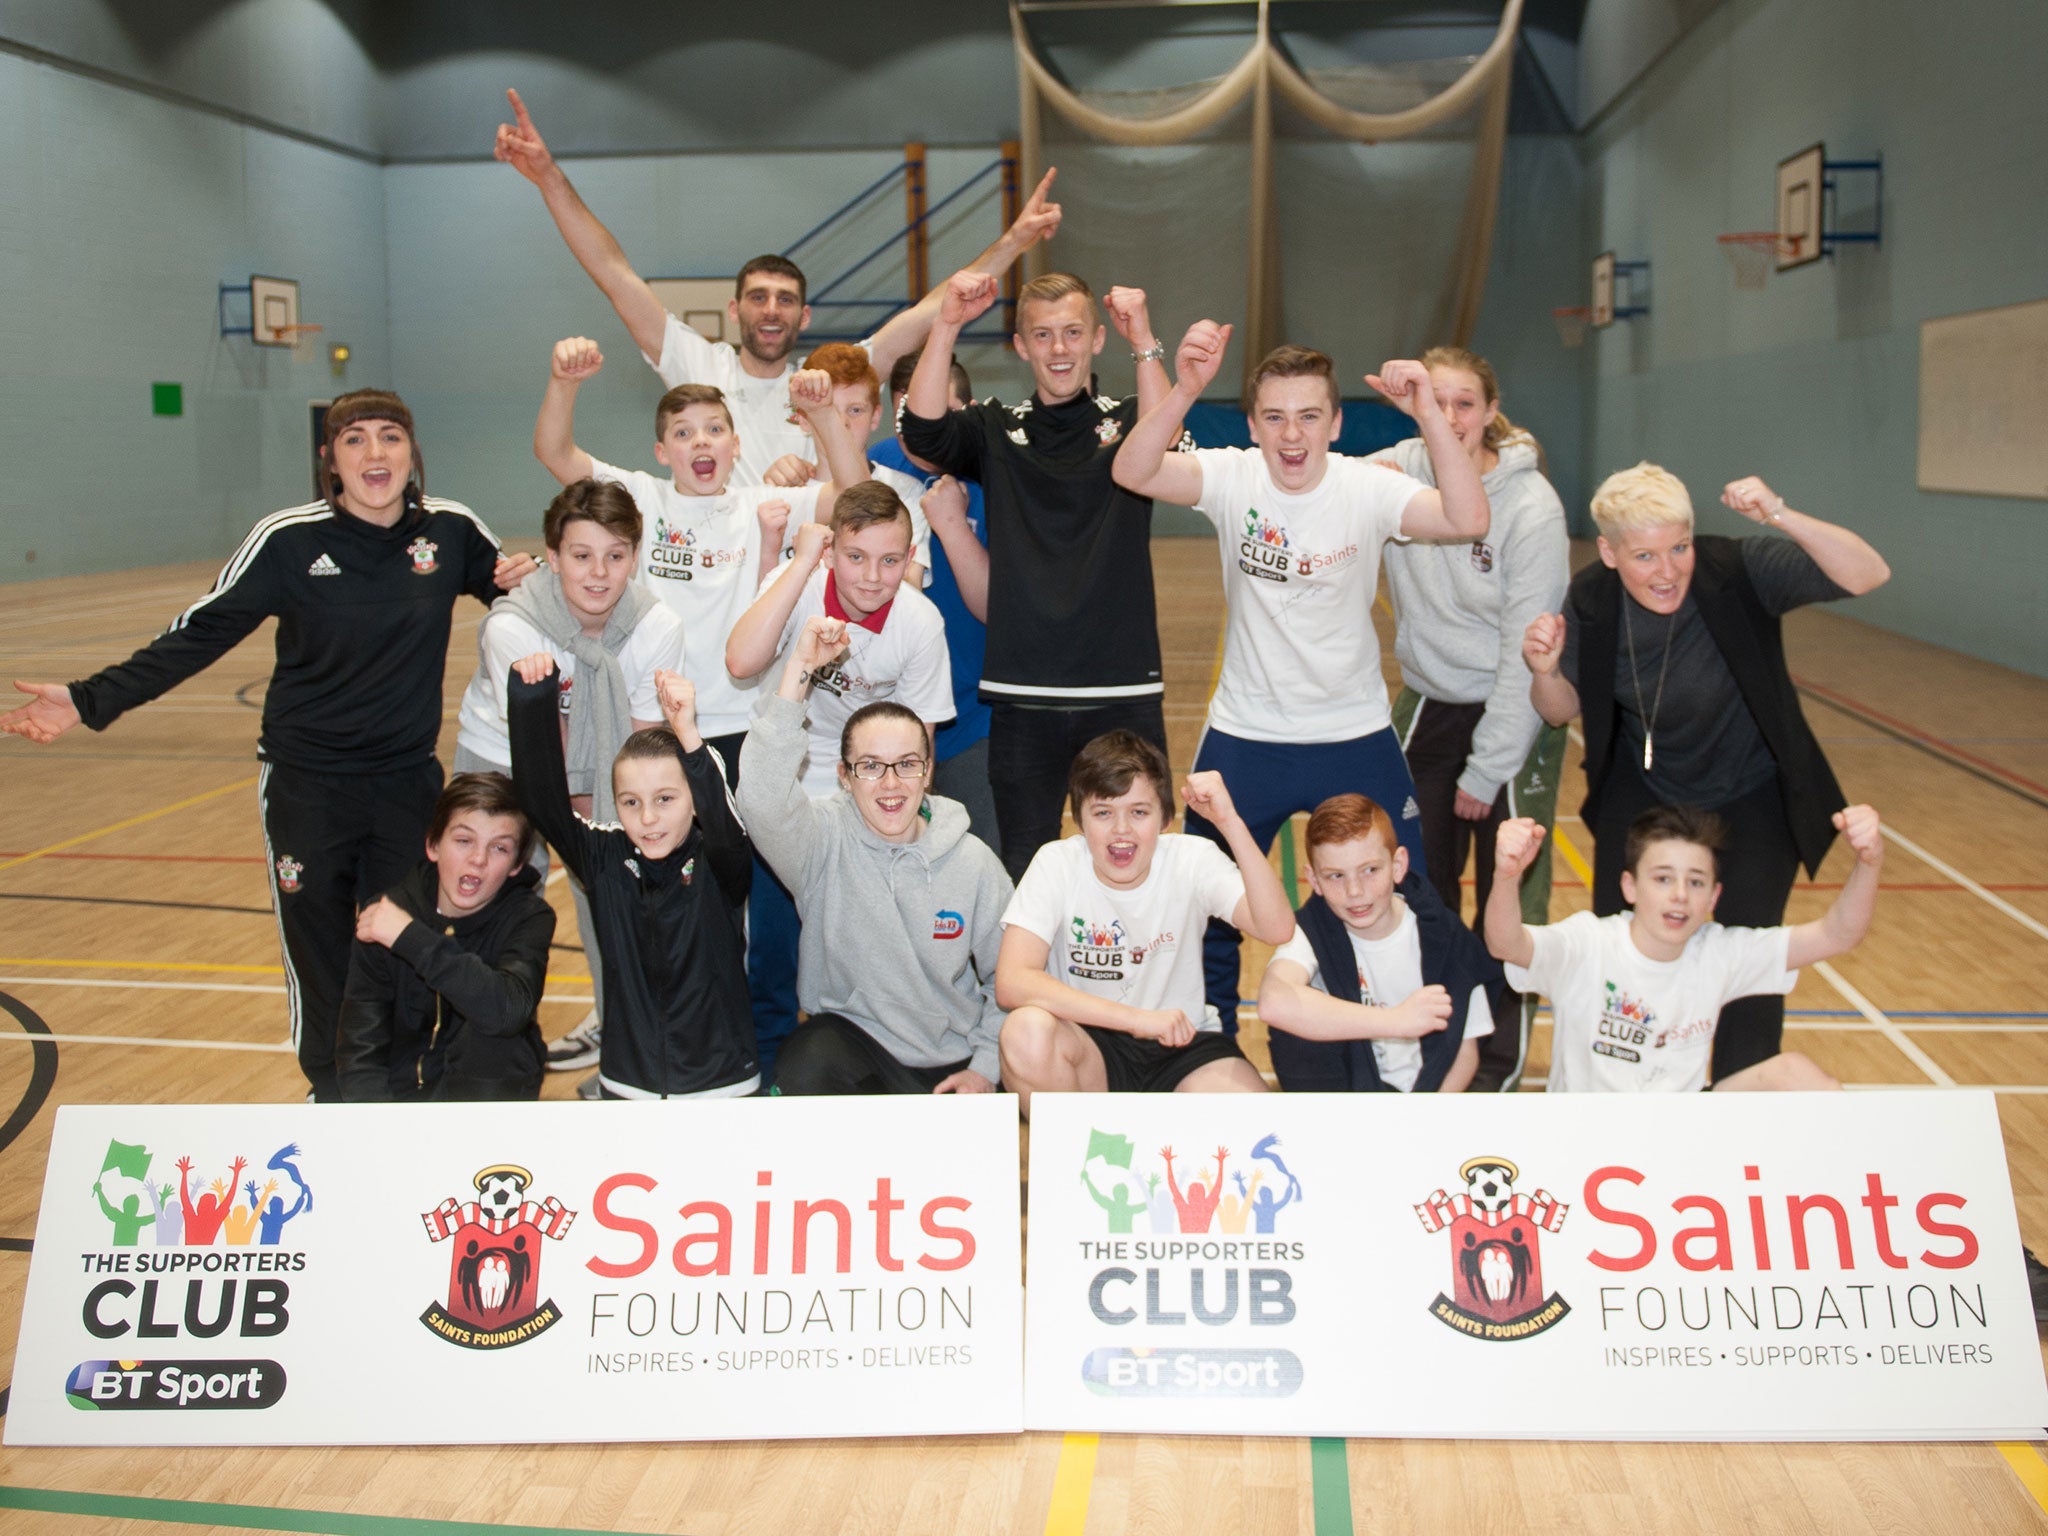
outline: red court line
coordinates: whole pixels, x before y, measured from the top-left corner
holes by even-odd
[[[264,864],[265,860],[259,856],[221,856],[142,854],[117,855],[73,852],[42,855],[44,860],[95,861],[116,862],[177,862],[219,864]],[[0,859],[24,856],[25,851],[0,851]]]
[[[1922,730],[1842,692],[1824,687],[1794,674],[1793,679],[1798,686],[1822,698],[1861,712],[1901,733],[1971,764],[1987,773],[2043,796],[2048,796],[2048,786],[2036,782],[2000,764],[1970,752],[1945,739]]]

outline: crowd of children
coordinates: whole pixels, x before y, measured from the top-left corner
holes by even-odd
[[[1649,538],[1601,540],[1626,652],[1568,576],[1563,511],[1483,358],[1449,347],[1365,378],[1417,431],[1375,461],[1337,454],[1342,392],[1328,356],[1284,345],[1253,367],[1246,392],[1251,448],[1194,449],[1183,422],[1220,373],[1231,327],[1195,322],[1168,363],[1142,292],[1053,273],[1021,288],[1013,343],[1033,386],[1016,404],[973,398],[954,346],[995,301],[1004,269],[1060,226],[1049,174],[1001,240],[862,345],[828,344],[794,361],[808,313],[802,272],[780,256],[748,263],[729,307],[739,346],[709,341],[667,311],[567,180],[516,95],[496,153],[537,185],[561,234],[666,386],[655,413],[654,473],[602,463],[576,444],[575,398],[604,360],[588,337],[554,344],[532,447],[562,488],[542,518],[546,566],[506,556],[469,508],[428,496],[412,418],[394,394],[358,390],[327,414],[327,496],[258,523],[210,591],[130,660],[74,684],[37,684],[0,726],[34,740],[107,724],[212,662],[269,616],[280,620],[261,740],[263,825],[299,1057],[316,1100],[532,1099],[548,1070],[594,1065],[592,1098],[995,1092],[1267,1090],[1237,1042],[1240,935],[1275,946],[1256,999],[1282,1090],[1443,1092],[1516,1087],[1537,995],[1552,1003],[1552,1091],[1836,1088],[1811,1060],[1776,1047],[1724,1067],[1713,1044],[1724,1004],[1789,991],[1798,969],[1854,947],[1871,923],[1884,840],[1869,806],[1824,807],[1858,861],[1830,911],[1814,923],[1720,926],[1714,910],[1786,731],[1769,706],[1714,772],[1715,740],[1673,724],[1698,700],[1748,699],[1744,656],[1728,682],[1669,674],[1674,646],[1732,647],[1712,583],[1692,610],[1690,503]],[[1154,497],[1193,506],[1217,528],[1227,613],[1221,669],[1192,769],[1177,785],[1168,762],[1149,536]],[[1603,711],[1586,735],[1642,748],[1629,825],[1599,834],[1621,905],[1550,924],[1545,833],[1581,688]],[[1791,605],[1869,588],[1852,537],[1738,481],[1729,503],[1791,537],[1732,557],[1729,591],[1770,625]],[[556,914],[544,897],[550,847],[567,870],[597,1007],[551,1048],[537,1026]],[[446,788],[434,756],[452,606],[464,592],[488,604]],[[1660,721],[1689,775],[1724,791],[1730,815],[1655,795]],[[1267,857],[1280,826],[1305,811],[1308,900],[1296,911]],[[1371,613],[1383,561],[1394,600],[1403,691],[1389,700]],[[1136,398],[1101,396],[1091,368],[1112,327],[1132,348]],[[1480,900],[1468,926],[1459,876],[1475,845]],[[897,431],[871,447],[887,375]]]

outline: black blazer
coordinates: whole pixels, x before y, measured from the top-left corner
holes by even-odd
[[[1836,833],[1831,818],[1847,802],[1804,716],[1785,660],[1780,617],[1767,610],[1746,574],[1740,540],[1704,534],[1694,539],[1696,562],[1690,589],[1700,613],[1772,755],[1795,844],[1810,877],[1815,874]],[[1575,574],[1566,599],[1567,623],[1578,630],[1578,673],[1588,792],[1581,814],[1589,824],[1596,820],[1605,784],[1621,740],[1613,688],[1623,592],[1618,573],[1598,561]]]

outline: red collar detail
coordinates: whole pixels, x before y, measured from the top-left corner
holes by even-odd
[[[871,614],[863,618],[855,618],[845,608],[837,595],[835,575],[828,570],[823,597],[825,613],[827,617],[861,627],[878,634],[882,632],[893,604],[893,599]]]

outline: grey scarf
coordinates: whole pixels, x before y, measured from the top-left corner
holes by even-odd
[[[565,760],[570,793],[592,795],[594,820],[615,820],[611,770],[612,760],[632,730],[631,688],[617,657],[638,625],[659,602],[636,581],[629,584],[599,638],[586,635],[563,595],[559,576],[543,569],[494,602],[484,624],[500,612],[512,612],[528,621],[550,642],[575,658],[576,672],[571,698]]]

